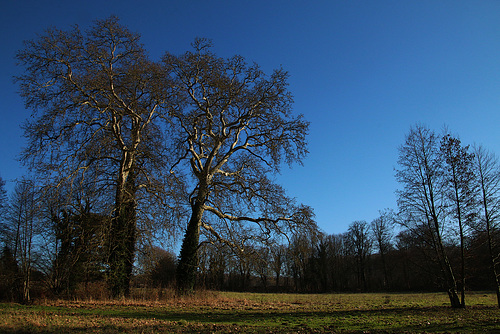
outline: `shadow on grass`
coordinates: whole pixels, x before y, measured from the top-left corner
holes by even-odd
[[[154,333],[162,332],[181,333],[223,333],[227,332],[278,333],[363,333],[415,333],[428,332],[466,333],[471,332],[500,333],[500,312],[495,307],[476,307],[463,310],[454,310],[447,307],[426,307],[386,308],[363,310],[306,310],[286,309],[279,310],[245,309],[228,310],[207,308],[194,310],[188,308],[184,310],[140,307],[96,308],[33,307],[31,311],[41,309],[49,315],[54,314],[65,317],[78,317],[83,320],[99,318],[103,320],[99,326],[93,328],[88,326],[54,325],[49,329],[39,326],[26,329],[11,330],[0,327],[0,331],[7,334],[36,333]],[[133,320],[138,320],[132,327],[124,324]],[[115,319],[114,325],[108,325],[106,319]],[[15,308],[30,311],[30,307]]]

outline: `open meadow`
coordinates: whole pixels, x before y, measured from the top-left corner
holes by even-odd
[[[447,295],[442,293],[374,294],[271,294],[212,292],[204,292],[192,297],[175,297],[154,301],[129,300],[111,301],[40,301],[32,305],[5,303],[0,304],[0,333],[193,333],[400,333],[500,333],[500,311],[496,306],[496,297],[491,293],[471,293],[467,295],[468,308],[464,310],[450,309]]]

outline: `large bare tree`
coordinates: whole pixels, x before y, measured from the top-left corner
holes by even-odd
[[[300,116],[294,116],[291,111],[292,97],[287,88],[288,73],[280,69],[267,76],[256,64],[248,65],[240,55],[225,60],[212,53],[210,40],[198,39],[193,43],[194,50],[180,56],[166,55],[163,60],[167,71],[174,73],[173,78],[177,84],[179,104],[171,112],[168,118],[173,147],[177,157],[172,166],[171,172],[184,180],[185,189],[189,189],[186,198],[189,202],[189,216],[181,251],[178,269],[177,282],[181,291],[189,291],[193,289],[198,262],[197,253],[200,241],[200,230],[241,252],[245,251],[242,242],[254,238],[269,238],[276,233],[288,233],[296,229],[313,226],[311,208],[297,205],[271,177],[285,163],[290,164],[301,161],[307,153],[306,142],[308,123]]]
[[[17,57],[25,72],[17,78],[26,106],[34,111],[24,127],[28,144],[22,154],[22,159],[28,167],[49,183],[57,187],[65,183],[75,185],[77,180],[93,177],[102,188],[115,193],[110,230],[109,251],[109,285],[114,296],[128,295],[137,235],[137,194],[144,186],[152,184],[151,166],[158,165],[156,153],[161,152],[161,133],[156,125],[155,120],[166,98],[164,94],[168,85],[159,77],[166,78],[158,64],[150,61],[137,35],[120,25],[116,17],[98,21],[87,31],[83,33],[77,26],[67,32],[53,28],[33,40],[25,42],[25,47],[17,53]],[[93,170],[92,175],[87,175],[89,170]]]

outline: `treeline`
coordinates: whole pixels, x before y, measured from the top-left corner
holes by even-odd
[[[243,259],[226,248],[207,244],[203,248],[199,276],[199,285],[209,289],[243,291],[317,293],[330,292],[431,291],[443,291],[444,285],[441,281],[439,265],[429,252],[428,241],[421,235],[404,230],[393,224],[395,217],[388,210],[371,223],[364,221],[353,222],[346,233],[329,235],[321,233],[315,236],[307,235],[294,238],[290,244],[265,247],[249,250]],[[491,274],[491,269],[485,236],[479,233],[471,233],[468,238],[466,251],[467,255],[466,290],[496,290]],[[450,239],[446,246],[452,265],[457,271],[460,267],[460,249],[459,244]],[[500,242],[500,238],[497,234],[494,241],[496,245]],[[462,278],[458,274],[457,281]]]
[[[500,209],[500,165],[495,156],[481,147],[470,148],[449,134],[438,135],[424,126],[412,127],[401,148],[396,175],[402,186],[398,193],[398,212],[386,208],[372,222],[354,221],[345,233],[329,235],[315,230],[270,238],[254,233],[233,230],[234,235],[224,238],[246,238],[242,247],[204,235],[199,246],[199,260],[195,286],[208,289],[246,291],[293,292],[448,291],[451,301],[458,297],[458,307],[465,307],[464,290],[498,290],[500,242],[498,225]],[[2,227],[1,288],[2,298],[27,300],[33,287],[40,294],[63,297],[94,294],[96,285],[104,285],[108,271],[108,241],[109,216],[95,213],[98,201],[92,201],[92,190],[74,200],[72,209],[61,210],[49,196],[41,197],[33,181],[21,180],[8,200],[2,189]],[[165,288],[175,285],[177,261],[176,255],[153,245],[145,233],[138,241],[133,283],[134,288]],[[98,289],[100,296],[106,295],[106,289]]]

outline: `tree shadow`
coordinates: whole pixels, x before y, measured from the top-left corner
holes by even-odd
[[[26,329],[0,329],[5,334],[43,333],[81,333],[85,332],[102,333],[156,333],[160,332],[183,333],[224,333],[229,332],[276,333],[402,333],[447,332],[457,333],[470,332],[500,333],[500,315],[494,307],[475,307],[469,315],[467,310],[454,310],[448,307],[406,307],[363,310],[298,310],[284,309],[280,310],[244,309],[231,310],[217,309],[189,310],[184,311],[152,308],[135,308],[131,306],[112,310],[92,309],[55,308],[49,311],[68,317],[75,316],[86,318],[109,318],[147,320],[153,320],[145,324],[139,323],[130,328],[120,322],[109,325],[105,323],[93,328],[86,326],[65,325],[53,326],[49,331],[41,327]],[[475,317],[476,312],[491,312],[491,315],[479,318]]]

